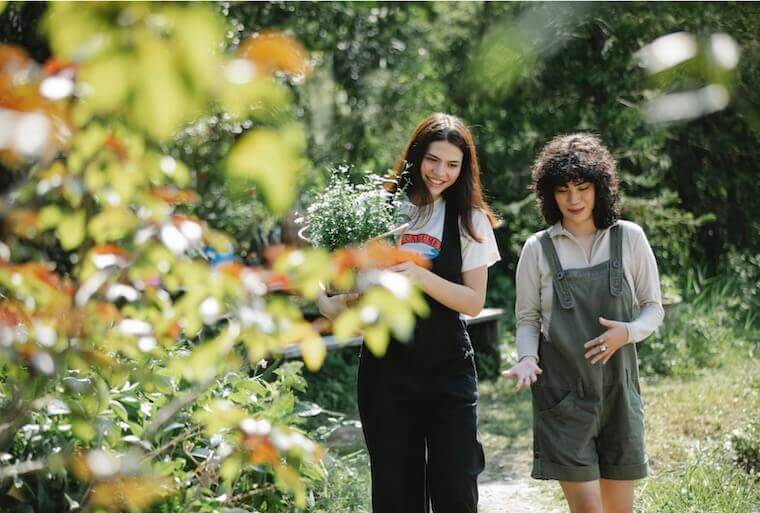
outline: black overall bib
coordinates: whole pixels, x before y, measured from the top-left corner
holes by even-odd
[[[477,511],[477,475],[484,469],[484,454],[477,437],[477,379],[473,352],[465,323],[457,313],[426,295],[430,311],[428,318],[417,319],[413,339],[409,343],[391,342],[384,358],[375,358],[366,347],[362,347],[358,380],[358,402],[365,440],[370,457],[372,476],[372,501],[374,513],[427,513],[432,503],[433,513],[468,513]],[[433,262],[433,273],[453,282],[462,284],[461,268],[462,262],[458,217],[447,206],[440,254]]]

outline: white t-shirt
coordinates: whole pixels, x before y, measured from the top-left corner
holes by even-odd
[[[434,260],[440,253],[443,234],[445,214],[445,202],[440,198],[434,202],[429,218],[424,214],[420,219],[416,207],[412,213],[412,225],[402,236],[400,245],[402,250],[416,252],[430,260]],[[483,211],[473,209],[472,214],[473,227],[481,242],[470,238],[460,220],[460,235],[462,258],[462,273],[483,266],[490,266],[500,260],[500,256],[494,233],[487,216]]]

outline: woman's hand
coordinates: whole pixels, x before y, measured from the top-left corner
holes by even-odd
[[[518,390],[529,387],[538,380],[538,375],[542,374],[542,370],[538,365],[537,358],[530,356],[524,358],[518,363],[509,369],[501,373],[501,376],[505,378],[514,378],[516,382],[516,387]]]
[[[327,296],[326,292],[320,291],[316,301],[319,310],[321,314],[331,320],[333,320],[349,306],[356,302],[359,298],[359,294],[356,293],[340,294],[332,296]]]
[[[386,268],[386,270],[396,272],[411,280],[418,282],[420,281],[422,276],[427,270],[411,261],[406,261]]]
[[[610,320],[600,317],[599,323],[608,328],[606,332],[584,344],[585,348],[590,350],[586,352],[585,357],[592,365],[600,362],[605,365],[609,359],[623,346],[627,344],[628,338],[628,330],[624,322]]]

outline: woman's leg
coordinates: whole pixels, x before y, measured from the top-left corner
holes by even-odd
[[[477,379],[473,356],[452,363],[431,383],[431,389],[435,391],[434,398],[427,407],[429,412],[426,425],[426,436],[428,455],[427,476],[433,512],[438,513],[476,513],[478,500],[477,477],[484,467],[484,455],[477,433]]]
[[[632,513],[633,509],[634,491],[634,485],[635,481],[629,480],[613,480],[601,479],[600,484],[603,513]]]
[[[577,482],[559,481],[571,512],[569,513],[606,513],[602,506],[600,482],[596,479],[595,481]]]
[[[427,513],[425,466],[425,441],[418,412],[419,403],[404,398],[405,394],[398,394],[395,386],[400,376],[389,376],[380,368],[379,361],[364,351],[359,369],[358,386],[358,403],[364,436],[370,458],[372,485],[372,513]]]

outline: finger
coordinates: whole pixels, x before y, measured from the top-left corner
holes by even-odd
[[[513,376],[513,372],[512,369],[508,369],[501,372],[501,376],[505,378],[508,378]]]
[[[608,319],[601,317],[598,318],[599,322],[604,326],[609,328],[613,328],[621,324],[619,321],[608,320]]]
[[[604,339],[604,337],[603,336],[599,336],[590,340],[584,344],[584,348],[588,348],[593,347],[602,343]]]
[[[536,374],[540,374],[539,375],[543,373],[543,371],[540,367],[536,367]]]
[[[584,356],[587,359],[591,358],[601,352],[600,347],[599,345],[593,347],[590,351],[586,352]]]
[[[536,374],[532,374],[530,377],[531,384],[536,382],[538,379],[537,375]]]

